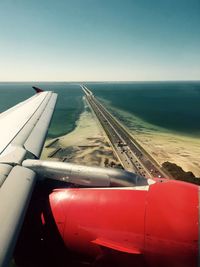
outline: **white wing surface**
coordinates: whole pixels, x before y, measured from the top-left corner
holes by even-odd
[[[56,102],[57,95],[52,92],[40,92],[27,100],[0,114],[0,266],[7,266],[9,263],[24,217],[35,182],[35,173],[21,165],[23,160],[32,158],[39,158],[41,153],[48,129],[53,113]]]

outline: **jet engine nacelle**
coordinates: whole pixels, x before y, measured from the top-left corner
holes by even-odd
[[[194,267],[198,266],[198,244],[199,192],[198,186],[182,182],[165,180],[167,181],[151,184],[147,190],[137,190],[137,187],[129,188],[116,188],[64,189],[56,190],[49,196],[51,210],[57,227],[66,247],[70,250],[77,253],[88,257],[88,259],[104,266],[105,262],[118,266],[122,266],[183,267]]]

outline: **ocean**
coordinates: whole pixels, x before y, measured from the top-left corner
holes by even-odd
[[[129,128],[129,122],[124,114],[130,114],[141,121],[141,127],[145,125],[166,131],[174,132],[182,135],[186,135],[196,137],[200,137],[200,81],[186,82],[130,82],[116,83],[106,82],[84,83],[95,95],[98,99],[104,103],[111,112]],[[83,93],[78,83],[60,82],[24,82],[12,83],[9,82],[5,83],[0,83],[0,112],[1,112],[34,94],[32,87],[33,85],[38,86],[46,90],[52,90],[58,93],[58,99],[51,126],[47,137],[51,138],[66,134],[73,130],[76,126],[76,122],[84,109],[84,105],[82,99]]]
[[[23,82],[13,83],[7,82],[9,83],[0,83],[0,112],[5,110],[21,101],[26,99],[34,94],[34,89],[33,91],[32,86],[37,86],[45,90],[51,90],[58,93],[58,97],[55,111],[53,116],[51,125],[48,134],[48,138],[53,138],[58,136],[63,135],[71,131],[75,128],[76,122],[84,108],[83,101],[82,102],[83,93],[79,85],[75,83],[67,83],[61,82],[57,83],[37,82]]]
[[[200,136],[200,82],[134,82],[126,83],[92,83],[87,85],[104,104],[128,127],[129,127],[128,122],[124,116],[122,116],[122,110],[134,116],[139,119],[142,125],[149,125],[149,127],[153,127],[158,129],[162,129],[162,131],[168,131],[177,133],[181,135],[189,135],[195,137]]]

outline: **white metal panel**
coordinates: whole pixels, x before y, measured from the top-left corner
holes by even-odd
[[[0,115],[0,182],[1,186],[0,191],[0,266],[7,266],[11,257],[24,216],[31,194],[35,180],[35,174],[32,170],[19,166],[11,167],[14,165],[21,165],[22,160],[28,157],[28,158],[35,157],[31,153],[39,154],[41,150],[53,112],[56,100],[56,94],[49,92],[42,92],[21,103],[1,114]]]
[[[12,170],[3,185],[0,189],[0,242],[0,266],[3,267],[8,265],[11,256],[24,218],[25,212],[29,202],[31,195],[32,190],[35,182],[35,174],[32,170],[19,166],[15,166]]]
[[[95,186],[122,186],[127,187],[134,186],[140,188],[145,188],[149,187],[150,183],[155,183],[153,180],[147,179],[136,174],[122,170],[118,169],[101,167],[96,167],[80,165],[71,163],[50,161],[32,160],[29,159],[22,162],[22,166],[26,167],[33,170],[33,171],[41,176],[46,177],[51,179],[55,179],[75,184],[94,187]]]
[[[46,136],[47,132],[53,113],[57,97],[57,95],[53,93],[45,109],[37,123],[33,129],[30,135],[24,144],[25,149],[33,154],[37,157],[39,157],[41,153]]]
[[[16,164],[21,164],[22,160],[25,158],[27,151],[21,146],[19,146],[9,145],[6,149],[0,156],[0,161],[1,163]]]
[[[11,166],[7,164],[0,164],[0,188],[1,186],[9,174],[12,169],[12,166]]]
[[[6,116],[14,110],[15,110],[21,106],[27,103],[32,101],[33,99],[37,97],[37,95],[35,95],[19,103],[12,107],[0,114],[0,118],[3,118],[1,117]]]
[[[20,131],[28,121],[41,104],[45,98],[47,96],[48,92],[44,92],[39,94],[34,98],[32,98],[32,100],[27,102],[23,105],[20,105],[14,108],[12,108],[12,112],[8,112],[5,114],[0,115],[0,125],[1,129],[0,134],[0,153],[4,152],[3,151],[8,145],[15,137]]]
[[[33,129],[37,124],[41,116],[45,110],[47,105],[48,105],[50,99],[52,94],[49,91],[49,93],[44,100],[40,105],[38,109],[35,111],[33,115],[29,120],[24,126],[18,134],[11,143],[13,145],[21,146],[24,145],[25,142],[29,136]]]

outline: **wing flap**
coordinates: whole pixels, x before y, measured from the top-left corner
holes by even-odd
[[[21,146],[17,146],[10,144],[7,148],[0,156],[0,163],[6,163],[14,165],[12,164],[21,164],[22,160],[26,157],[27,151]]]
[[[24,217],[25,212],[29,202],[36,178],[33,171],[24,167],[20,166],[22,161],[27,158],[32,158],[39,157],[53,113],[57,96],[54,92],[41,92],[36,95],[6,111],[0,115],[0,189],[0,266],[7,266],[13,251]]]
[[[0,133],[0,155],[6,148],[20,132],[36,111],[45,99],[49,93],[45,92],[40,94],[39,94],[34,99],[33,97],[31,101],[26,102],[22,105],[18,105],[10,111],[5,114],[3,113],[0,117],[1,132]]]
[[[42,92],[35,97],[28,101],[23,102],[24,104],[17,105],[16,108],[12,108],[6,115],[0,116],[0,123],[2,130],[0,133],[0,163],[20,164],[25,157],[27,151],[33,154],[32,158],[39,157],[41,152],[43,143],[44,143],[49,124],[51,119],[56,101],[57,95],[51,92]]]
[[[17,166],[12,169],[7,178],[0,189],[0,214],[1,218],[0,223],[0,266],[6,266],[9,262],[11,256],[24,218],[25,212],[29,202],[35,181],[35,174],[32,170],[19,166]]]
[[[33,112],[31,117],[24,125],[22,129],[18,133],[15,137],[11,143],[12,144],[20,146],[24,145],[24,143],[29,136],[35,126],[38,122],[39,119],[41,115],[44,111],[45,110],[47,105],[51,98],[51,94],[47,94],[45,98],[41,103],[39,107],[34,111]]]
[[[26,141],[24,145],[25,149],[32,153],[33,154],[37,157],[39,157],[45,140],[47,132],[48,127],[50,123],[53,113],[55,104],[56,104],[57,95],[55,94],[53,94],[46,107],[44,111],[33,130],[30,135]],[[39,141],[35,142],[35,140],[37,140]],[[38,135],[40,138],[38,139]]]
[[[12,169],[12,166],[11,166],[7,164],[0,164],[0,187],[1,187],[3,183],[9,174]]]

